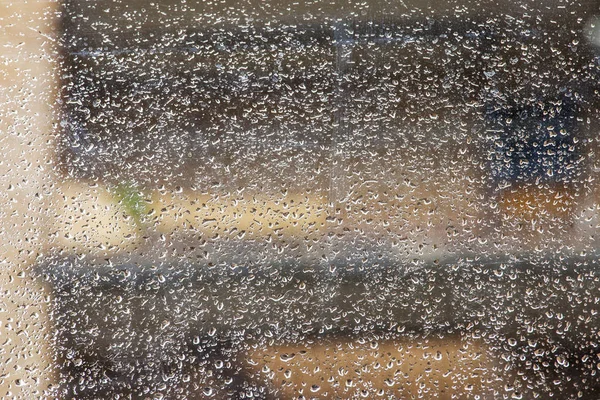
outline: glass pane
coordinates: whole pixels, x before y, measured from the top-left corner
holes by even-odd
[[[35,1],[30,9],[5,5],[3,59],[6,64],[2,127],[7,158],[0,171],[6,182],[0,227],[5,244],[0,320],[7,329],[0,359],[11,370],[0,377],[0,397],[85,399],[308,398],[598,398],[600,390],[598,225],[598,161],[600,9],[594,2],[456,2],[367,0],[293,2],[169,0],[62,0],[58,3]]]

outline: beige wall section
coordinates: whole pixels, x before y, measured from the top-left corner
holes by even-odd
[[[31,399],[48,397],[47,390],[54,377],[51,362],[49,321],[45,310],[48,294],[33,278],[28,268],[34,264],[47,245],[45,197],[51,190],[51,135],[54,118],[53,107],[56,90],[56,76],[55,31],[57,3],[52,1],[16,1],[12,2],[0,1],[0,147],[3,153],[0,159],[0,399]]]
[[[438,399],[497,398],[501,392],[503,384],[508,381],[508,375],[497,376],[497,361],[490,357],[490,351],[483,343],[466,341],[456,337],[448,337],[444,339],[415,339],[403,341],[369,340],[360,339],[350,340],[334,340],[328,343],[307,341],[298,345],[258,346],[247,354],[246,365],[252,377],[260,382],[265,382],[273,396],[285,398],[313,397],[326,398],[417,398]]]
[[[52,244],[55,249],[59,249],[63,254],[90,257],[107,257],[141,247],[140,238],[141,231],[132,217],[127,213],[127,209],[118,202],[114,192],[105,186],[81,181],[63,181],[53,191],[53,200],[52,209],[54,220],[52,225],[55,233],[52,237]]]

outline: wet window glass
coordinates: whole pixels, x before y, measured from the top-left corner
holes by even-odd
[[[600,187],[596,181],[600,166],[600,3],[592,1],[380,0],[353,1],[107,0],[34,0],[0,4],[0,141],[4,155],[0,161],[0,398],[13,399],[413,399],[596,399],[600,397]]]

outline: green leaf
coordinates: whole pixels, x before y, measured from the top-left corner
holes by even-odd
[[[143,196],[143,192],[133,183],[129,182],[125,182],[116,186],[113,191],[115,199],[123,206],[125,210],[134,220],[136,224],[140,227],[142,226],[142,217],[148,212],[148,208]]]

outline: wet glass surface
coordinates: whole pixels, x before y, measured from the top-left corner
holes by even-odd
[[[600,191],[595,179],[598,170],[600,3],[590,2],[383,1],[240,2],[222,1],[63,0],[59,3],[35,2],[32,11],[14,10],[15,40],[5,40],[6,57],[18,79],[5,74],[8,99],[0,115],[17,118],[2,127],[8,156],[1,171],[7,182],[0,225],[5,248],[0,319],[7,335],[0,353],[8,372],[0,373],[0,398],[130,399],[347,398],[597,399],[600,394],[598,218]]]

